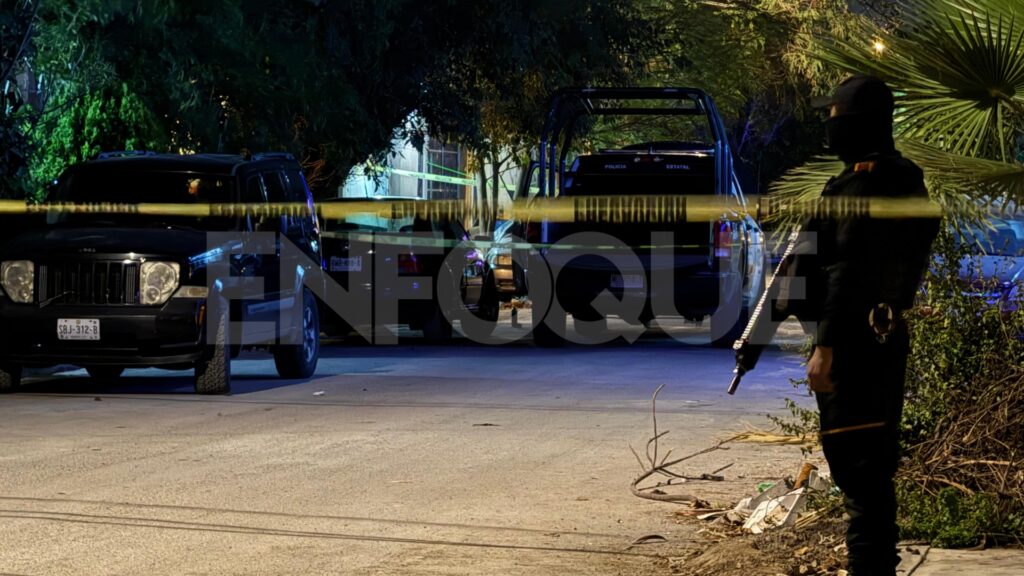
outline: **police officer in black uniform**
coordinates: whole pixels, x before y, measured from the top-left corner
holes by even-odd
[[[900,314],[913,304],[939,225],[938,220],[922,218],[875,219],[839,216],[807,221],[805,231],[816,234],[818,251],[800,268],[812,270],[807,303],[817,321],[813,351],[806,370],[820,410],[823,449],[835,481],[844,493],[849,522],[847,537],[850,576],[893,576],[898,562],[894,479],[899,459],[899,428],[903,405],[906,366],[909,350],[908,333]],[[827,121],[829,148],[847,167],[824,188],[823,197],[927,197],[922,171],[895,149],[892,134],[894,103],[892,93],[882,80],[858,74],[842,82],[829,103],[830,117]]]

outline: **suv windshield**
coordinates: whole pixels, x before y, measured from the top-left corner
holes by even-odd
[[[235,198],[233,180],[230,176],[179,172],[130,170],[122,167],[104,167],[104,169],[80,169],[70,171],[63,176],[49,196],[51,202],[86,204],[104,203],[119,204],[157,203],[162,204],[212,204],[233,202]],[[233,228],[238,222],[231,218],[204,218],[175,215],[101,214],[62,214],[50,223],[111,224],[133,226],[181,226],[200,229],[221,230]]]

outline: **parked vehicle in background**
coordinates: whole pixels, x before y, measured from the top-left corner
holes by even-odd
[[[710,316],[713,344],[730,346],[741,331],[763,285],[765,248],[760,226],[751,217],[731,218],[726,214],[717,222],[625,222],[528,223],[525,232],[527,240],[540,244],[539,264],[561,269],[555,286],[556,304],[547,310],[534,309],[534,341],[543,346],[559,345],[565,338],[566,313],[572,316],[577,327],[600,333],[606,319],[591,304],[606,289],[619,299],[640,299],[644,303],[638,320],[645,324],[664,311],[653,305],[655,301],[670,303],[678,314],[695,321]],[[686,88],[604,88],[563,90],[555,93],[539,142],[539,160],[531,164],[519,186],[520,198],[577,198],[614,197],[625,204],[632,195],[704,195],[722,198],[739,209],[746,203],[735,174],[727,134],[711,97],[701,90]],[[581,255],[573,250],[554,250],[547,247],[579,232],[600,232],[616,238],[618,246],[605,249],[604,255]],[[671,232],[673,245],[665,258],[651,246],[653,232]],[[622,269],[611,263],[616,254],[635,253],[641,264],[634,269]],[[672,278],[672,288],[652,284],[653,274]]]
[[[0,246],[0,324],[0,390],[7,391],[19,385],[22,367],[66,363],[84,366],[93,378],[114,379],[128,367],[194,368],[197,393],[227,393],[231,382],[230,359],[244,347],[265,348],[273,354],[278,374],[284,378],[307,378],[315,371],[319,353],[319,307],[308,283],[322,281],[320,242],[312,198],[298,163],[289,154],[269,153],[249,157],[210,154],[180,155],[145,152],[102,153],[98,159],[69,167],[60,177],[47,200],[67,204],[165,204],[186,205],[283,202],[300,203],[310,208],[304,215],[252,217],[199,217],[154,213],[94,214],[54,211],[41,226],[20,233]],[[264,290],[236,300],[219,290],[233,281],[226,277],[210,277],[216,265],[240,280],[260,278]],[[243,242],[249,232],[270,232],[277,242],[247,253]],[[282,257],[281,242],[287,239],[303,256]],[[211,245],[209,232],[225,233],[229,245]],[[242,246],[241,253],[232,253],[232,246]]]
[[[373,303],[371,326],[380,325],[385,307],[398,306],[397,324],[406,324],[413,330],[421,330],[426,339],[436,342],[449,341],[454,334],[450,318],[454,306],[463,307],[477,317],[492,323],[497,321],[499,310],[499,288],[494,269],[498,256],[496,251],[458,244],[472,240],[461,221],[453,218],[420,218],[395,207],[402,203],[419,203],[417,198],[393,196],[377,196],[366,198],[342,198],[326,200],[323,205],[358,206],[370,203],[373,209],[350,214],[342,218],[326,217],[322,220],[325,264],[329,276],[345,290],[368,290]],[[348,333],[352,328],[342,312],[331,311],[326,321],[333,333]],[[397,267],[398,282],[392,284],[379,281],[381,274],[366,275],[372,262],[373,267]],[[458,302],[441,303],[439,287],[443,283],[456,288]]]
[[[972,295],[983,298],[991,305],[997,305],[1006,310],[1016,310],[1024,298],[1024,217],[1016,219],[995,219],[990,222],[992,228],[981,226],[973,226],[967,229],[961,240],[970,253],[960,260],[960,277]]]

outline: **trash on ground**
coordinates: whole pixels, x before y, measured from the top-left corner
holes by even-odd
[[[804,464],[795,482],[791,478],[781,479],[775,482],[763,482],[758,484],[754,495],[744,498],[731,510],[715,509],[692,509],[679,511],[681,515],[695,516],[701,520],[720,520],[735,525],[742,525],[743,531],[758,534],[775,527],[795,525],[799,519],[809,520],[814,513],[806,514],[809,495],[816,493],[825,493],[832,488],[827,476],[822,475],[813,465]]]

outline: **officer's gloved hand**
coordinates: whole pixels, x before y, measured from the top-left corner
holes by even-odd
[[[816,346],[807,365],[807,374],[810,384],[811,390],[818,393],[830,393],[834,391],[834,387],[830,377],[832,362],[832,347]]]

